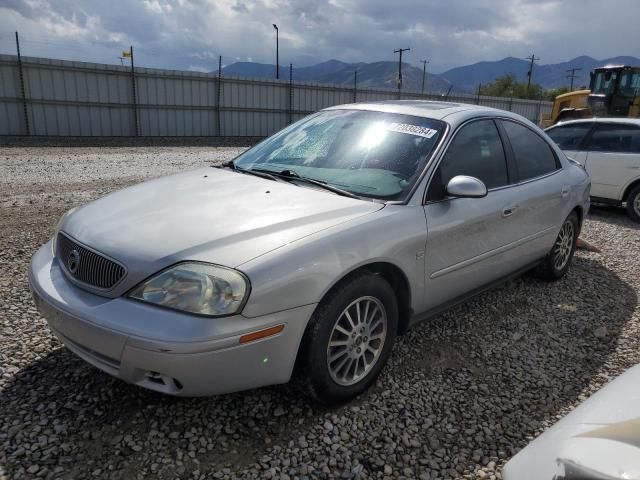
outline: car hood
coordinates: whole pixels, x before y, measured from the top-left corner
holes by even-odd
[[[573,411],[538,437],[508,462],[502,473],[502,478],[506,480],[605,479],[640,479],[640,364],[630,369],[601,389]]]
[[[126,279],[118,289],[130,288],[148,276],[170,265],[183,260],[203,261],[232,267],[236,267],[267,252],[319,231],[381,209],[385,204],[340,196],[323,190],[265,179],[220,168],[205,168],[153,180],[115,192],[79,208],[66,217],[60,229],[77,241],[124,264],[128,270]]]

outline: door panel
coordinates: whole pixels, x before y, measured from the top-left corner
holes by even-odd
[[[610,122],[603,123],[597,125],[587,143],[588,152],[586,167],[592,178],[591,195],[597,197],[602,197],[617,200],[622,200],[623,188],[631,178],[638,176],[640,164],[640,127],[635,125]]]
[[[589,152],[587,158],[586,167],[592,179],[591,196],[598,197],[608,198],[616,200],[622,200],[623,188],[631,179],[640,175],[640,154],[628,153],[596,152]]]
[[[426,309],[430,309],[500,278],[517,269],[521,261],[515,252],[520,235],[514,225],[521,213],[516,209],[511,215],[503,216],[503,210],[518,203],[517,187],[507,187],[491,191],[485,198],[456,198],[434,203],[426,204],[425,211],[427,218],[426,273]]]
[[[571,183],[565,179],[565,173],[560,162],[548,141],[537,132],[526,126],[513,121],[504,120],[502,123],[508,136],[514,155],[519,174],[518,192],[521,199],[520,204],[521,214],[516,225],[524,240],[519,249],[520,257],[528,263],[539,259],[548,253],[567,213],[564,207],[571,194]],[[584,135],[591,128],[589,124],[580,124],[580,135]],[[565,135],[565,142],[576,142],[572,135]]]
[[[521,212],[516,226],[526,240],[519,249],[519,253],[526,264],[545,256],[552,247],[566,214],[567,199],[570,195],[570,184],[565,178],[565,173],[562,169],[553,174],[523,183],[518,186],[519,191]]]
[[[424,207],[427,220],[427,236],[425,262],[425,302],[428,310],[503,276],[510,266],[503,261],[509,255],[504,247],[518,239],[517,230],[508,228],[517,217],[515,188],[510,186],[510,175],[505,148],[497,126],[493,120],[482,119],[469,122],[459,129],[448,148],[430,183],[427,194],[428,203]],[[484,198],[457,198],[449,196],[446,187],[449,181],[457,175],[472,176],[482,181],[489,190]]]

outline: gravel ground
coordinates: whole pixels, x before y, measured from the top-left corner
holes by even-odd
[[[640,281],[640,230],[618,209],[594,209],[585,225],[584,238],[601,247],[601,254],[578,252],[568,276],[556,284],[545,284],[529,277],[513,281],[412,330],[397,341],[390,363],[373,389],[350,404],[332,411],[311,406],[290,384],[213,398],[175,399],[125,384],[94,369],[63,348],[51,334],[33,306],[27,283],[27,266],[33,251],[50,237],[59,216],[69,208],[142,179],[199,166],[235,156],[242,148],[152,148],[0,148],[0,478],[268,478],[498,478],[505,462],[532,439],[615,376],[640,361],[640,310],[636,304]]]

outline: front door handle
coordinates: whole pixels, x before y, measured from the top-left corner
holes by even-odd
[[[502,216],[505,217],[511,216],[515,211],[518,207],[517,205],[512,205],[514,206],[510,206],[503,208],[502,212]]]

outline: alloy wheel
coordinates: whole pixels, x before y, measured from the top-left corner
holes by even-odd
[[[564,224],[555,243],[553,250],[553,255],[554,267],[558,270],[562,270],[568,262],[570,258],[573,246],[575,233],[574,224],[568,219]]]
[[[342,386],[348,386],[356,384],[366,376],[375,365],[381,355],[387,334],[387,315],[383,304],[376,297],[366,296],[357,299],[350,303],[342,312],[336,322],[330,335],[327,350],[327,364],[330,375],[333,381]]]

